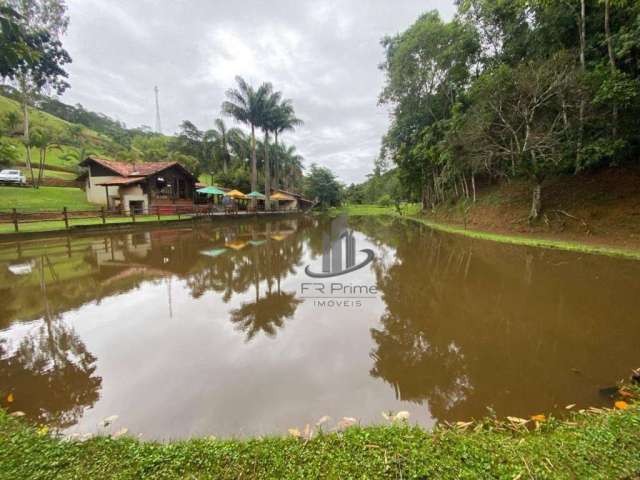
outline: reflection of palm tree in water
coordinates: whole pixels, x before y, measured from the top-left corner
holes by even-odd
[[[292,271],[294,266],[298,263],[301,255],[301,245],[295,239],[288,244],[297,246],[294,249],[284,248],[279,245],[285,241],[275,243],[270,241],[261,248],[253,248],[251,258],[251,267],[255,293],[255,301],[250,303],[243,303],[241,307],[231,312],[231,321],[239,326],[237,327],[246,333],[248,341],[252,339],[261,331],[271,337],[275,335],[278,328],[282,328],[285,318],[292,318],[301,300],[296,299],[294,293],[281,292],[280,288],[282,275]],[[264,298],[260,298],[260,283],[262,279],[266,279],[267,285],[267,293]],[[274,276],[276,280],[277,292],[272,292]]]
[[[54,268],[46,255],[40,259],[40,290],[44,308],[43,324],[23,338],[14,352],[10,352],[6,339],[0,343],[0,376],[13,394],[15,400],[11,407],[23,411],[33,420],[60,428],[66,428],[76,423],[86,407],[94,404],[97,399],[102,379],[94,375],[96,368],[96,359],[86,348],[74,331],[52,312],[47,294],[45,265],[54,281],[58,278]]]

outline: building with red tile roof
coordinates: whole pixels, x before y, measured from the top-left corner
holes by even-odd
[[[92,155],[81,162],[80,166],[86,168],[86,172],[82,177],[88,201],[94,203],[103,205],[109,209],[133,210],[144,211],[158,205],[164,205],[168,203],[192,204],[195,193],[196,185],[196,178],[178,162],[153,162],[127,163],[106,159]]]

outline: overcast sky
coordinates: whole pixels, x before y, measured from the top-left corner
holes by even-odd
[[[294,143],[305,159],[306,167],[313,162],[329,167],[345,182],[362,181],[370,171],[388,122],[388,115],[376,102],[384,78],[376,66],[382,61],[381,37],[405,30],[423,12],[437,7],[444,18],[450,19],[454,9],[452,1],[422,0],[224,0],[179,1],[143,0],[68,0],[71,23],[63,43],[74,60],[69,68],[71,88],[62,98],[68,103],[80,103],[88,109],[104,113],[133,127],[144,125],[155,127],[154,84],[159,86],[162,132],[173,135],[182,120],[189,119],[201,129],[210,128],[219,113],[225,90],[234,85],[234,76],[240,75],[253,84],[269,81],[288,98],[293,100],[297,113],[306,123],[298,132],[285,135],[285,142]]]

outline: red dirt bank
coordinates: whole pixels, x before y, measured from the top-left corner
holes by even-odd
[[[640,169],[626,169],[618,168],[572,176],[561,176],[544,182],[542,192],[543,210],[542,219],[530,226],[527,219],[530,207],[531,191],[530,185],[522,181],[490,185],[479,190],[477,202],[467,212],[467,228],[500,233],[579,242],[590,244],[640,250]],[[424,216],[430,221],[463,226],[464,222],[463,211],[459,205],[453,205],[426,212]]]

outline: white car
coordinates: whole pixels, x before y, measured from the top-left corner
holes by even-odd
[[[25,176],[21,174],[20,170],[12,170],[6,169],[0,171],[0,184],[13,184],[22,185],[26,184],[26,180]]]

